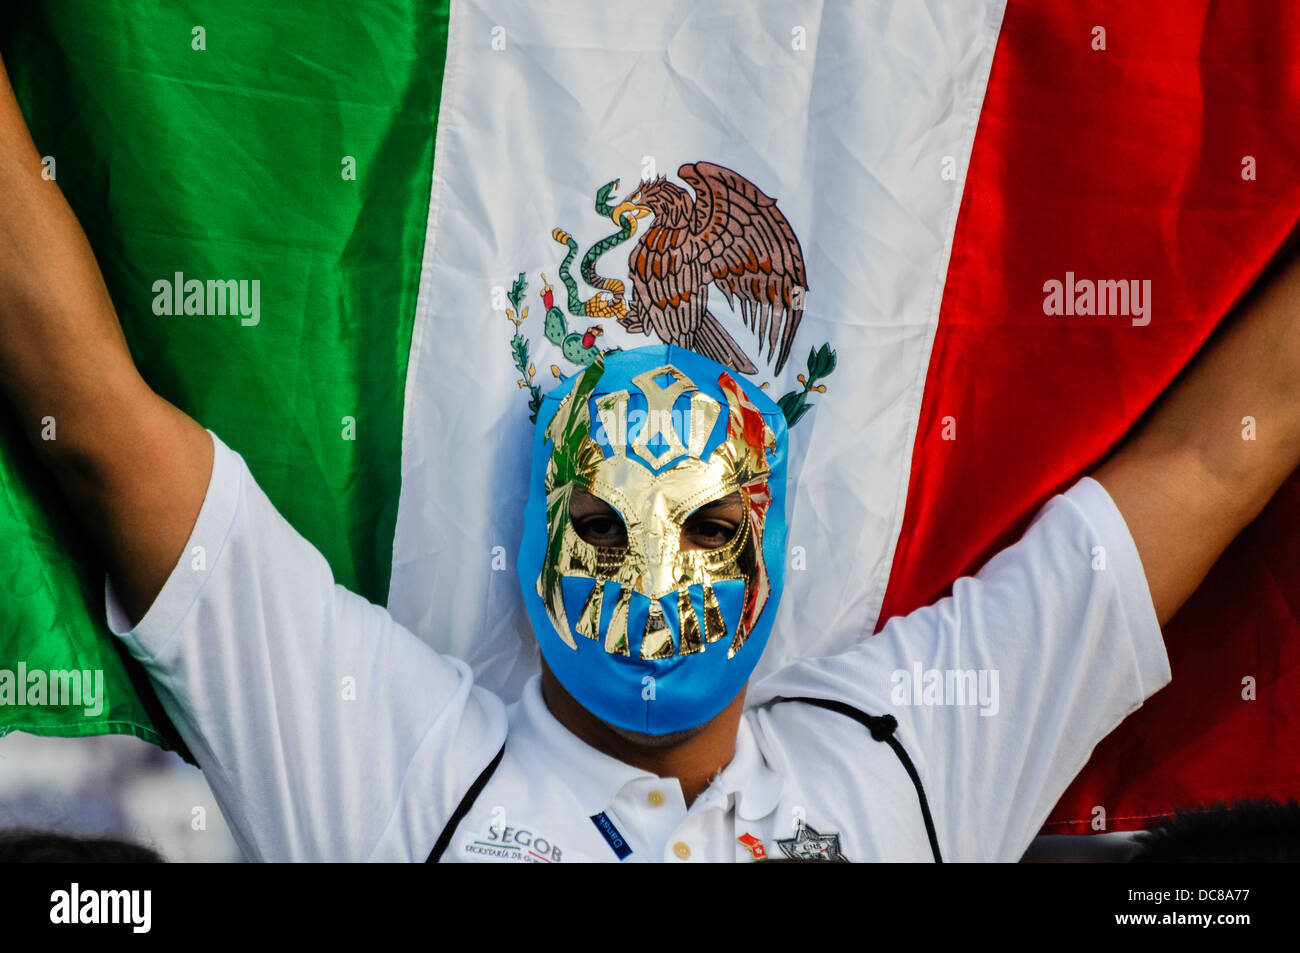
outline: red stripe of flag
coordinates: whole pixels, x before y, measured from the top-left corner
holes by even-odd
[[[1300,6],[1281,0],[1243,4],[1046,3],[1013,0],[1008,5],[972,154],[915,443],[906,511],[880,622],[946,595],[948,581],[971,572],[1019,536],[1042,503],[1094,467],[1169,384],[1275,256],[1300,217]],[[1300,477],[1295,476],[1225,554],[1192,600],[1165,629],[1174,680],[1103,742],[1051,815],[1048,833],[1087,833],[1095,805],[1105,807],[1108,830],[1133,829],[1174,808],[1224,798],[1300,795]],[[1123,317],[1047,316],[1044,281],[1080,278],[1151,280],[1152,320],[1144,328]],[[1243,701],[1243,677],[1256,679],[1257,701]],[[956,440],[943,440],[946,417],[955,417]],[[1105,50],[1094,49],[1095,26],[1105,29]],[[1255,180],[1243,179],[1247,156],[1254,158]]]

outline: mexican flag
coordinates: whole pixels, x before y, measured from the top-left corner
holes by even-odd
[[[1276,257],[1300,218],[1300,15],[1280,0],[1242,7],[984,0],[925,5],[905,1],[650,3],[395,0],[330,8],[282,2],[116,5],[70,1],[7,14],[0,49],[45,163],[87,228],[137,362],[152,386],[238,450],[278,508],[331,562],[337,581],[382,604],[425,641],[472,664],[482,684],[511,699],[538,665],[515,574],[533,414],[544,392],[605,349],[668,341],[709,354],[768,389],[790,422],[792,495],[786,593],[759,677],[798,657],[835,653],[926,602],[1017,538],[1042,503],[1089,471],[1118,443]],[[1129,829],[1176,807],[1226,798],[1300,793],[1300,483],[1293,477],[1165,630],[1175,680],[1103,742],[1052,816],[1049,832]],[[129,732],[162,743],[166,729],[146,685],[105,631],[102,571],[16,433],[0,415],[0,729],[59,735]],[[55,698],[56,672],[103,673],[101,700]],[[19,666],[45,683],[44,700],[17,702]]]

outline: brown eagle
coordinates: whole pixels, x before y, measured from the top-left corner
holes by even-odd
[[[663,176],[644,183],[627,201],[655,217],[629,257],[629,275],[634,293],[620,322],[630,331],[648,334],[651,328],[663,342],[686,347],[746,374],[756,373],[756,367],[708,308],[708,284],[713,282],[758,338],[759,355],[766,341],[768,362],[776,352],[775,372],[779,374],[786,361],[803,312],[803,295],[807,290],[805,267],[799,240],[775,201],[738,172],[709,162],[683,163],[677,175],[692,188],[695,197]]]

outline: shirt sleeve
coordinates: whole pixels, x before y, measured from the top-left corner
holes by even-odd
[[[839,699],[873,714],[893,714],[899,722],[897,736],[913,760],[924,785],[945,860],[1018,860],[1097,743],[1171,678],[1168,660],[1138,552],[1119,510],[1099,482],[1086,478],[1045,505],[1020,541],[995,556],[976,576],[958,579],[949,598],[890,621],[881,632],[837,656],[798,662],[761,682],[755,700],[806,695]]]
[[[380,844],[409,841],[409,858],[385,857],[422,860],[469,785],[505,741],[505,708],[498,698],[474,685],[468,665],[434,651],[379,608],[335,583],[325,558],[284,520],[252,478],[243,460],[214,436],[214,465],[205,499],[184,553],[145,617],[131,630],[110,583],[105,592],[109,625],[146,669],[165,709],[199,763],[245,856],[251,860],[367,860]]]

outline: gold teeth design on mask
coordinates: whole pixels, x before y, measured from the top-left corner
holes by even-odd
[[[674,646],[671,632],[663,615],[662,609],[658,601],[650,601],[646,628],[642,640],[641,659],[662,659],[671,658],[674,654]]]
[[[687,587],[678,590],[678,612],[680,632],[680,646],[678,654],[683,656],[704,651],[704,646],[701,636],[699,621],[696,614]]]
[[[608,629],[604,648],[607,653],[631,657],[628,645],[628,620],[629,610],[632,594],[631,590],[625,588],[619,594]]]
[[[703,598],[705,613],[705,642],[714,643],[727,635],[727,629],[716,594],[710,584],[706,583],[703,586]]]
[[[574,629],[578,634],[590,639],[595,640],[599,638],[599,626],[603,605],[603,583],[597,581],[586,601]]]

